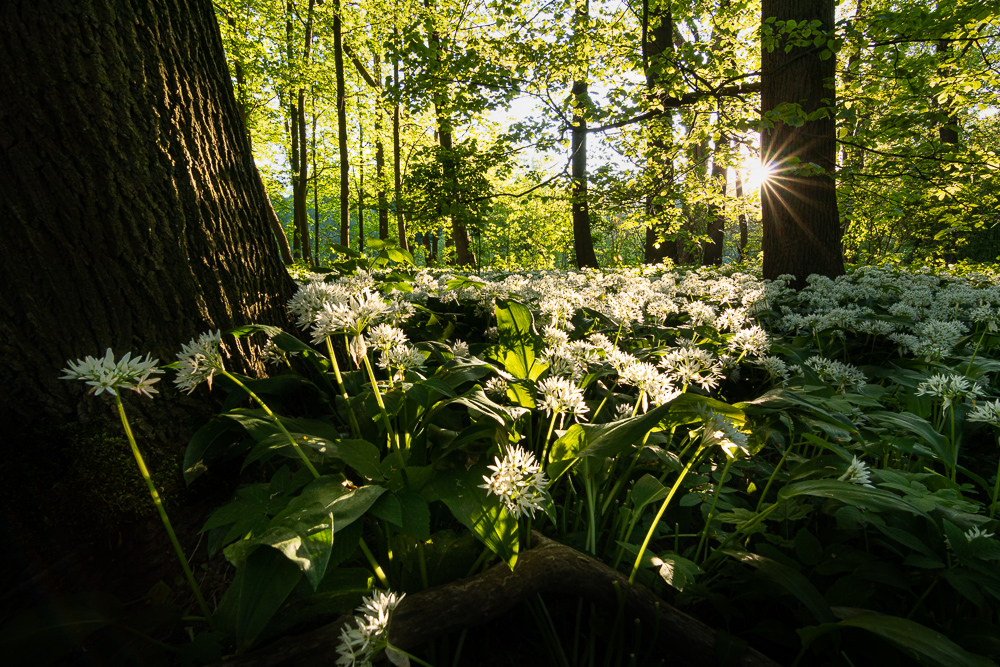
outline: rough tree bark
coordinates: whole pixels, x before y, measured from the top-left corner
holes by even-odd
[[[763,119],[761,139],[763,161],[773,173],[761,186],[763,241],[763,276],[772,280],[783,273],[796,276],[796,287],[802,287],[810,273],[834,277],[844,273],[836,189],[834,179],[836,151],[834,83],[836,56],[822,57],[826,45],[814,46],[811,38],[806,46],[795,46],[786,53],[787,39],[781,39],[778,44],[762,47],[761,108]],[[779,21],[822,21],[821,30],[833,31],[835,0],[762,0],[762,21],[774,16]],[[807,115],[825,107],[830,113],[796,127],[775,117],[782,105],[798,104]],[[809,173],[801,168],[813,164],[824,173]]]
[[[25,0],[0,4],[0,197],[0,219],[5,220],[0,263],[0,423],[27,425],[40,420],[69,421],[103,406],[100,401],[84,400],[85,386],[58,380],[66,361],[113,348],[116,353],[148,351],[166,362],[192,336],[210,329],[225,329],[251,321],[290,325],[283,305],[295,287],[280,262],[269,224],[269,202],[254,164],[225,61],[217,21],[209,0],[159,0],[137,5],[123,0]],[[250,347],[243,347],[244,364],[234,359],[237,369],[253,371],[258,361]]]

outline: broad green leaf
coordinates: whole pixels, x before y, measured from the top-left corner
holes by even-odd
[[[897,413],[886,411],[874,411],[867,414],[872,424],[877,425],[885,425],[898,429],[902,429],[921,438],[924,442],[928,444],[940,461],[949,467],[955,467],[955,454],[949,446],[946,438],[935,430],[927,421],[912,413],[908,412]]]
[[[384,478],[380,470],[380,453],[378,448],[373,444],[365,440],[355,439],[337,441],[336,447],[339,456],[345,463],[370,481],[382,481]]]
[[[799,482],[786,486],[779,491],[778,497],[783,501],[800,495],[831,498],[838,500],[846,504],[875,511],[902,511],[926,516],[925,513],[895,494],[886,491],[834,480],[823,479]]]
[[[771,559],[755,554],[731,550],[727,550],[723,552],[742,562],[755,568],[763,575],[797,598],[813,615],[821,623],[833,622],[835,618],[828,604],[823,596],[809,580],[805,575],[790,567]]]
[[[252,539],[236,542],[225,550],[226,558],[237,567],[243,567],[251,554],[261,545],[273,547],[299,568],[315,589],[324,578],[329,561],[333,543],[332,516],[330,520],[318,523],[309,523],[285,521],[271,525],[260,535]]]
[[[244,566],[238,569],[232,583],[224,595],[215,614],[215,620],[219,628],[227,631],[235,637],[237,647],[241,649],[249,648],[274,615],[283,604],[302,577],[302,572],[280,552],[269,547],[257,549],[248,557]]]
[[[660,483],[658,479],[650,474],[646,474],[637,481],[632,488],[630,496],[631,501],[635,509],[635,514],[639,514],[647,504],[665,498],[669,491],[669,488]]]
[[[520,379],[528,379],[535,361],[535,350],[538,345],[537,338],[533,331],[533,318],[529,309],[519,302],[503,299],[497,299],[495,310],[499,335],[500,359],[503,363],[507,372]]]
[[[403,533],[419,540],[425,541],[430,538],[430,509],[428,503],[420,494],[409,491],[396,493],[400,503],[402,515],[402,529]]]
[[[887,639],[912,656],[926,658],[943,667],[995,667],[995,663],[987,658],[968,652],[945,636],[909,619],[875,613],[871,611],[843,608],[832,609],[841,619],[839,626],[860,628]]]
[[[652,409],[645,414],[619,421],[605,424],[574,424],[552,446],[550,461],[557,462],[573,458],[580,458],[588,456],[603,457],[611,457],[630,450],[635,444],[640,443],[647,433],[658,427],[660,422],[671,410],[672,402]]]
[[[443,473],[433,480],[432,485],[437,496],[448,506],[454,517],[476,535],[478,539],[503,559],[512,570],[516,563],[519,547],[517,519],[508,512],[496,495],[490,494],[479,486],[484,483],[483,478],[489,471],[484,465],[477,465],[467,471],[450,471]]]
[[[184,481],[188,484],[208,470],[206,460],[221,454],[223,450],[237,440],[242,439],[234,425],[229,421],[213,418],[198,430],[191,439],[186,449],[183,462]]]

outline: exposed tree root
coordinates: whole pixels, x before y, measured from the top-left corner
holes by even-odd
[[[390,642],[407,651],[439,636],[486,623],[497,618],[520,602],[538,593],[549,592],[576,595],[611,609],[617,608],[619,592],[627,590],[627,577],[598,561],[533,531],[533,548],[521,553],[513,573],[505,564],[499,564],[476,576],[406,596],[394,612],[390,626]],[[716,665],[717,631],[667,604],[642,585],[633,585],[625,601],[625,620],[639,619],[645,633],[657,636],[657,651],[673,665]],[[335,658],[340,629],[350,617],[346,617],[304,635],[288,637],[254,652],[226,660],[226,666],[253,667],[274,667],[293,664],[299,667],[328,667]],[[748,647],[739,662],[742,667],[778,667],[778,663]]]

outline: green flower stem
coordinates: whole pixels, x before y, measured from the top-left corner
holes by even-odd
[[[538,448],[541,453],[541,464],[544,470],[548,465],[548,459],[550,452],[550,444],[551,436],[553,432],[555,423],[558,413],[553,412],[545,439],[542,444],[542,447]]]
[[[375,377],[369,360],[366,353],[363,357],[364,364],[370,380],[383,421],[387,429],[390,445],[394,446],[398,454],[400,449],[400,445],[396,435],[395,429],[393,428],[392,421],[387,412]]]
[[[263,400],[259,398],[256,394],[238,379],[222,368],[221,373],[247,392],[251,397],[267,414],[275,425],[280,429],[301,459],[306,467],[317,480],[321,476],[305,453],[299,446],[292,435],[284,426]]]
[[[688,473],[700,459],[704,448],[700,447],[682,470],[661,506],[655,517],[649,530],[641,546],[628,580],[629,586],[633,584],[644,554],[648,547],[657,526],[671,501]]]
[[[375,574],[386,589],[390,591],[391,587],[388,578],[363,538],[361,538],[359,542],[359,547],[371,566]]]
[[[335,377],[342,396],[345,402],[350,424],[354,437],[360,437],[360,429],[353,410],[350,405],[349,396],[345,386],[343,380],[332,344],[330,337],[326,335],[325,339],[328,352],[331,363],[334,370]]]
[[[756,512],[760,512],[768,491],[770,488],[778,472],[781,468],[796,443],[794,441],[786,447],[784,453],[772,472],[764,488],[755,510]]]
[[[120,395],[116,392],[115,397],[119,414],[133,454],[154,503],[187,579],[199,606],[206,619],[211,619],[212,615],[191,570],[187,559],[173,529],[167,514],[138,447],[124,410]]]
[[[706,519],[705,525],[701,533],[698,546],[695,552],[695,557],[696,561],[707,540],[707,535],[710,524],[715,512],[716,507],[724,485],[729,468],[735,459],[731,458],[727,456],[727,459],[714,493],[712,503]]]
[[[965,371],[965,375],[968,376],[974,361],[987,332],[988,327],[984,327],[983,331],[978,341]]]

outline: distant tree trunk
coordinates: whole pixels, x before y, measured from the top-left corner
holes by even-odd
[[[460,213],[456,212],[459,185],[457,176],[458,164],[453,144],[453,130],[449,109],[449,94],[444,83],[435,96],[435,110],[437,114],[439,144],[442,149],[442,165],[444,181],[452,193],[452,209],[449,213],[451,225],[451,235],[455,248],[457,265],[464,267],[474,265],[476,261],[474,253],[470,246],[468,232]],[[437,62],[442,64],[444,46],[438,31],[435,29],[430,32],[430,40],[437,50]],[[446,78],[440,75],[442,81]]]
[[[341,0],[333,0],[333,24],[335,68],[337,95],[338,135],[340,170],[340,245],[350,247],[349,233],[350,219],[349,196],[349,160],[347,138],[346,101],[346,93],[342,35]]]
[[[672,130],[672,118],[669,114],[663,121],[655,120],[647,125],[650,146],[646,167],[650,190],[646,198],[646,214],[653,222],[647,227],[644,248],[644,264],[661,263],[665,258],[677,261],[677,242],[673,239],[660,239],[670,231],[661,219],[665,211],[663,200],[673,187],[673,164],[668,155],[670,145],[669,134]],[[642,0],[642,46],[643,64],[648,93],[655,108],[657,99],[665,96],[663,70],[673,53],[673,25],[670,3],[662,0]]]
[[[315,110],[316,95],[313,88],[312,95],[312,135],[311,150],[313,174],[312,178],[313,192],[313,201],[314,241],[313,245],[314,255],[314,265],[318,267],[320,264],[320,210],[318,193],[319,183],[318,177],[319,173],[317,166],[317,149],[316,132],[318,119]]]
[[[388,239],[388,207],[384,173],[385,167],[385,153],[382,135],[382,114],[383,108],[380,103],[375,111],[376,157],[376,176],[378,185],[377,196],[378,203],[379,237],[382,241]],[[375,79],[381,86],[381,60],[377,48],[373,55],[374,61]]]
[[[585,77],[573,82],[572,91],[574,114],[572,124],[571,152],[572,160],[571,170],[572,176],[572,213],[576,262],[578,268],[588,267],[599,268],[593,245],[588,194],[587,151],[587,132],[586,115],[589,98],[588,83]],[[586,26],[589,19],[589,0],[575,0],[576,4],[573,19],[574,42],[578,42],[577,49],[582,49],[581,43],[586,39]]]
[[[705,247],[703,258],[703,264],[721,266],[724,253],[725,226],[726,220],[722,208],[717,204],[712,204],[709,209],[707,232],[710,241]],[[726,197],[727,181],[727,170],[717,162],[718,146],[717,141],[713,158],[711,174],[713,189],[720,186],[722,199]]]
[[[739,209],[738,218],[739,230],[740,236],[737,251],[737,261],[744,261],[746,257],[746,249],[748,242],[748,228],[747,221],[743,199],[744,194],[743,189],[743,181],[739,169],[735,169],[735,195]],[[735,140],[734,142],[734,151],[735,149]]]
[[[937,99],[945,117],[939,128],[939,139],[942,144],[953,146],[958,146],[960,138],[958,117],[953,108],[953,101],[950,96],[943,99]],[[939,39],[936,44],[936,52],[943,63],[938,67],[938,73],[942,80],[946,80],[954,76],[954,64],[949,61],[953,56],[950,39]]]
[[[140,7],[123,0],[81,0],[58,3],[24,0],[7,2],[0,13],[0,218],[4,221],[0,257],[0,378],[0,421],[9,433],[15,426],[71,420],[108,409],[105,401],[84,397],[86,386],[58,380],[66,361],[112,348],[116,354],[150,352],[166,364],[186,341],[201,332],[255,322],[290,326],[284,304],[295,288],[281,263],[269,228],[270,204],[254,162],[225,61],[216,17],[208,0],[151,0]],[[241,339],[230,366],[244,373],[262,369],[258,348]],[[153,401],[132,401],[136,409],[161,410],[175,394],[166,380],[157,385],[165,395]],[[41,30],[59,39],[38,38]],[[177,425],[162,423],[161,434]]]
[[[401,117],[400,102],[397,94],[394,99],[393,120],[393,155],[394,177],[394,205],[399,245],[405,250],[409,248],[403,212],[401,151]],[[394,86],[398,92],[400,82],[398,61],[394,60],[393,65],[393,76]],[[395,34],[397,41],[399,36],[396,29]]]
[[[358,164],[359,165],[358,176],[358,234],[359,240],[358,249],[362,254],[364,251],[365,236],[364,221],[364,208],[365,204],[364,199],[364,166],[363,143],[364,137],[362,120],[359,112],[359,121],[358,125],[359,129]]]
[[[825,60],[820,58],[825,46],[794,47],[786,53],[784,40],[762,50],[761,107],[763,122],[761,141],[763,160],[773,172],[761,188],[763,239],[763,276],[769,280],[786,273],[796,276],[796,288],[804,286],[809,275],[814,273],[832,277],[845,273],[840,244],[841,235],[834,177],[836,152],[834,83],[836,56],[832,53]],[[779,21],[822,21],[822,30],[833,31],[835,0],[762,0],[762,21],[774,16]],[[805,114],[828,107],[827,116],[794,127],[775,118],[771,113],[781,105],[801,103]],[[821,174],[800,173],[800,167],[812,163],[824,170]],[[794,165],[791,158],[798,158],[799,166]]]

